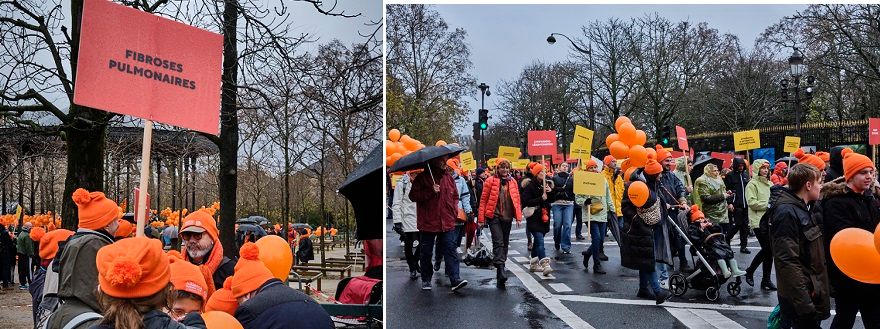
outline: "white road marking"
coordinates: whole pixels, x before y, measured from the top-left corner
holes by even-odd
[[[511,255],[520,255],[520,252],[515,250],[508,250],[508,254]]]
[[[516,256],[518,257],[511,257],[513,260],[519,263],[529,263],[529,259],[526,257]]]
[[[573,290],[565,284],[563,283],[549,283],[551,284],[547,284],[557,292],[572,292]]]
[[[693,303],[671,302],[667,302],[661,305],[667,307],[672,307],[690,309],[701,309],[731,311],[753,311],[769,313],[773,311],[773,307],[763,306],[741,305],[715,304]],[[655,305],[654,300],[635,300],[599,297],[575,295],[561,295],[557,297],[562,300],[611,304],[634,305]]]
[[[677,308],[666,308],[667,311],[686,327],[692,329],[711,329],[715,328],[712,325],[701,318],[694,315],[690,310]]]
[[[692,313],[708,323],[712,324],[715,327],[721,329],[745,329],[744,327],[716,311],[710,310],[688,310]]]

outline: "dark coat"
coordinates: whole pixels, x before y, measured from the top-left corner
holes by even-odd
[[[777,273],[778,295],[779,303],[795,311],[798,318],[818,320],[829,318],[830,314],[829,282],[825,258],[825,245],[821,227],[812,216],[806,203],[787,188],[782,190],[772,209],[772,216],[770,220],[770,231],[772,250]]]
[[[32,296],[32,311],[33,315],[34,323],[37,323],[37,316],[38,310],[43,298],[43,288],[45,280],[46,273],[46,269],[41,266],[37,272],[33,275],[32,282],[28,288],[29,291]]]
[[[329,315],[319,304],[303,293],[286,286],[277,279],[273,278],[260,287],[254,297],[241,304],[235,312],[235,316],[245,329],[278,329],[285,328],[318,329],[316,328],[327,329],[335,327]]]
[[[437,169],[432,169],[434,175],[433,180],[428,170],[420,174],[414,179],[409,195],[410,200],[416,203],[417,217],[417,226],[420,231],[437,233],[450,231],[454,229],[457,222],[457,218],[459,205],[459,196],[456,185],[453,178],[445,170]],[[440,192],[435,192],[433,188],[435,183],[440,186]]]
[[[831,261],[830,248],[830,242],[837,233],[846,228],[861,228],[872,233],[880,222],[880,211],[873,204],[874,198],[863,194],[856,194],[843,183],[836,184],[826,183],[822,188],[823,195],[821,206],[822,222],[826,239],[825,244],[828,273],[832,290],[832,296],[839,298],[857,299],[874,298],[880,295],[880,285],[863,283],[855,280],[842,273],[835,263]]]
[[[143,315],[144,329],[206,329],[206,325],[200,313],[193,313],[187,314],[181,322],[174,321],[166,314],[158,310],[152,310]],[[107,324],[91,326],[92,329],[112,329],[116,326]]]
[[[687,234],[693,245],[705,255],[710,263],[714,263],[718,260],[726,260],[734,258],[734,254],[731,248],[727,243],[724,234],[719,226],[713,225],[704,230],[700,230],[700,223],[693,222],[688,225]]]
[[[549,232],[549,220],[546,222],[543,221],[543,210],[549,210],[549,202],[542,199],[543,191],[543,184],[537,183],[532,175],[528,175],[521,183],[521,201],[522,207],[538,207],[535,211],[532,216],[526,218],[526,227],[529,232],[541,232],[545,234]]]
[[[225,280],[234,274],[234,269],[237,261],[224,256],[220,264],[213,274],[211,279],[214,281],[215,287],[218,290],[222,288]]]
[[[12,284],[11,269],[14,263],[14,259],[16,254],[13,240],[9,235],[9,231],[2,225],[0,225],[0,282]]]
[[[746,166],[745,160],[741,158],[734,158],[732,168],[735,170],[727,174],[724,178],[724,182],[727,189],[734,192],[733,198],[727,201],[734,205],[734,208],[741,209],[748,209],[748,205],[745,196],[745,188],[749,181],[748,166]],[[739,167],[743,167],[742,171],[736,171]]]
[[[623,228],[620,233],[621,239],[621,264],[625,267],[636,270],[654,271],[655,267],[654,240],[654,235],[652,227],[648,225],[637,215],[636,207],[626,196],[630,185],[628,183],[625,188],[621,205],[623,212]],[[659,200],[653,190],[644,206],[645,207],[650,207]]]
[[[552,179],[554,183],[554,188],[548,195],[548,199],[552,203],[558,201],[570,201],[574,204],[575,198],[573,190],[574,182],[570,174],[565,172],[559,172]]]
[[[303,237],[300,241],[297,252],[297,260],[302,263],[306,263],[314,259],[313,243],[309,237]]]
[[[841,153],[844,148],[843,146],[836,146],[829,149],[830,156],[830,160],[829,165],[826,169],[826,173],[825,182],[829,182],[842,176],[843,176],[843,157]]]
[[[99,249],[114,242],[112,236],[103,231],[97,231],[81,229],[69,238],[57,259],[59,263],[59,281],[58,296],[63,302],[49,319],[49,328],[61,328],[66,323],[78,315],[89,310],[98,313],[102,313],[95,294],[98,282],[98,274],[96,264],[96,256]]]

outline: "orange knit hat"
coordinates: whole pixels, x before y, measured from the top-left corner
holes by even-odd
[[[259,257],[259,247],[255,244],[250,242],[244,244],[240,250],[240,258],[235,266],[234,277],[231,288],[235,298],[238,298],[251,292],[256,290],[269,280],[275,278]]]
[[[57,229],[47,233],[40,239],[39,254],[40,258],[44,260],[55,258],[56,254],[59,249],[59,243],[66,240],[75,233],[74,232],[66,229]]]
[[[798,149],[793,155],[798,159],[798,163],[808,164],[813,166],[820,170],[820,171],[825,169],[825,162],[818,157],[812,154],[806,154],[802,149]]]
[[[32,228],[29,234],[29,237],[34,241],[40,241],[42,237],[46,234],[46,230],[44,228],[40,227],[35,227],[33,228]]]
[[[238,301],[233,295],[231,288],[234,276],[229,276],[224,283],[223,288],[215,291],[209,298],[205,306],[205,312],[216,311],[221,311],[233,315],[238,307]]]
[[[203,302],[207,300],[208,291],[207,284],[198,266],[192,264],[183,260],[181,254],[175,251],[174,253],[169,252],[168,257],[170,264],[170,280],[175,290],[188,292],[201,297]]]
[[[447,166],[451,168],[455,171],[457,172],[460,171],[459,160],[454,158],[451,158],[446,161]]]
[[[169,262],[162,248],[160,240],[140,236],[136,237],[123,239],[99,249],[96,258],[99,286],[102,292],[110,296],[118,298],[139,298],[151,296],[168,287],[170,277]]]
[[[532,175],[537,176],[539,173],[543,171],[544,167],[542,164],[538,163],[534,163],[534,165],[530,166],[530,170],[532,174]]]
[[[653,175],[660,174],[663,170],[662,165],[659,164],[656,160],[652,159],[648,159],[648,160],[644,167],[644,172],[648,175]]]
[[[866,168],[873,168],[874,164],[871,159],[864,155],[856,153],[850,148],[844,148],[841,152],[843,159],[844,175],[847,182],[860,171]]]
[[[133,225],[132,223],[128,221],[123,219],[118,219],[119,226],[117,230],[114,235],[114,237],[119,238],[126,238],[130,236],[134,229]]]
[[[71,197],[78,207],[78,226],[85,229],[98,230],[103,228],[109,225],[119,217],[118,205],[113,201],[106,198],[103,192],[90,192],[82,188],[78,188]]]
[[[606,167],[607,166],[611,165],[612,162],[616,160],[615,159],[612,155],[608,155],[603,158],[603,163]]]
[[[819,151],[814,154],[825,162],[830,162],[830,153],[828,152]]]
[[[498,157],[495,162],[496,162],[496,167],[500,166],[501,164],[505,162],[508,163],[509,166],[511,163],[510,161],[504,158],[500,157]]]
[[[655,146],[657,157],[656,161],[661,162],[663,161],[667,158],[671,156],[671,153],[667,150],[661,145],[658,144]]]
[[[705,216],[698,205],[692,205],[691,207],[690,220],[692,222],[696,221],[696,220],[701,218],[705,218]]]
[[[186,216],[180,230],[180,235],[184,232],[197,232],[195,233],[207,232],[212,237],[215,242],[220,240],[215,219],[206,211],[201,209],[190,213]]]

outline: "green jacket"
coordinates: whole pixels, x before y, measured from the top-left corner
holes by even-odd
[[[710,178],[707,170],[715,165],[707,165],[704,169],[704,174],[697,179],[694,183],[695,189],[699,196],[701,204],[701,208],[707,220],[714,224],[718,224],[723,222],[727,222],[728,218],[727,214],[726,191],[725,185],[720,177]]]
[[[614,201],[611,196],[610,190],[607,183],[605,185],[605,196],[597,196],[575,195],[575,203],[582,205],[583,219],[596,222],[607,222],[607,215],[609,211],[616,214],[616,211]],[[584,206],[584,204],[588,198],[591,200],[590,206]],[[594,210],[596,214],[591,214]]]
[[[749,228],[757,228],[761,217],[763,216],[767,209],[770,196],[770,188],[772,184],[768,178],[764,176],[759,176],[760,167],[766,164],[769,165],[768,161],[764,159],[756,159],[752,165],[752,178],[746,186],[745,195],[748,207]]]
[[[33,245],[33,241],[28,234],[30,234],[29,230],[22,230],[17,237],[16,242],[17,253],[22,254],[29,256],[35,256]]]

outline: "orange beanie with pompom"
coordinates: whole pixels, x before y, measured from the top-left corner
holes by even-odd
[[[659,163],[663,161],[667,158],[671,156],[671,153],[667,150],[661,145],[657,144],[655,147],[657,156],[656,155],[656,159]]]
[[[39,251],[39,255],[41,259],[46,260],[55,258],[61,241],[65,241],[74,234],[74,232],[66,229],[56,229],[45,234],[40,240]]]
[[[40,227],[35,227],[33,228],[32,228],[29,234],[29,237],[34,241],[40,241],[42,237],[46,234],[46,230],[44,228]]]
[[[856,153],[851,148],[844,148],[841,152],[843,159],[843,166],[845,179],[848,181],[860,171],[866,168],[874,168],[874,164],[871,159],[864,155]]]
[[[238,298],[251,292],[256,290],[269,280],[275,277],[271,272],[259,258],[259,247],[254,243],[248,242],[243,245],[240,250],[240,258],[235,267],[231,289],[234,297]]]
[[[99,230],[109,225],[119,217],[119,209],[116,202],[106,198],[103,192],[90,192],[82,188],[78,188],[71,196],[78,209],[78,227],[93,230]]]
[[[98,280],[101,291],[112,297],[127,299],[141,298],[151,296],[168,287],[170,280],[169,262],[159,240],[141,236],[123,239],[99,249],[96,258],[98,273]]]
[[[705,218],[705,216],[698,205],[692,205],[691,207],[690,220],[692,222],[696,221],[696,220],[701,218]]]
[[[543,171],[544,167],[542,164],[538,163],[534,163],[534,165],[529,168],[532,175],[537,176]]]
[[[660,174],[663,170],[662,165],[660,165],[657,161],[653,159],[649,159],[644,167],[644,170],[645,174],[650,175],[655,175]]]
[[[205,306],[205,312],[216,311],[221,311],[233,315],[238,307],[237,299],[234,297],[231,289],[234,276],[231,276],[226,279],[222,288],[214,292],[209,298]]]
[[[813,166],[820,170],[820,171],[825,169],[825,162],[818,157],[812,154],[806,154],[802,149],[798,149],[793,155],[798,159],[798,163],[808,164]]]

